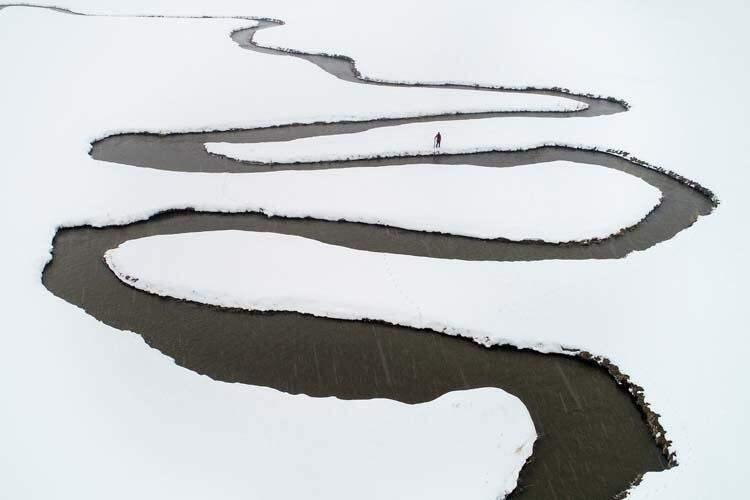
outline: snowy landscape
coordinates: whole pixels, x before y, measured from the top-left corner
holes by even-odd
[[[246,498],[407,499],[596,498],[671,499],[744,498],[749,397],[741,370],[749,347],[744,316],[748,163],[745,152],[750,74],[744,62],[750,6],[742,2],[550,2],[303,2],[294,0],[134,1],[59,0],[54,4],[0,6],[2,172],[3,352],[0,383],[0,498]]]

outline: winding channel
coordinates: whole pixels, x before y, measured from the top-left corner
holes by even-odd
[[[264,313],[222,309],[148,294],[122,284],[101,260],[105,251],[131,239],[152,235],[231,229],[292,234],[350,248],[440,258],[501,261],[527,261],[549,259],[622,258],[632,251],[643,250],[668,239],[711,212],[716,202],[712,192],[668,172],[663,172],[616,152],[598,152],[561,147],[543,147],[527,151],[440,155],[427,160],[437,164],[468,164],[501,168],[558,160],[600,165],[636,176],[663,191],[663,203],[633,229],[602,241],[560,245],[499,240],[484,240],[355,223],[273,217],[258,213],[224,214],[187,211],[167,212],[142,222],[103,228],[80,227],[61,229],[53,240],[53,259],[43,272],[43,283],[53,293],[115,328],[140,333],[148,344],[174,359],[177,364],[218,380],[273,387],[289,393],[355,399],[379,397],[410,403],[429,401],[449,391],[488,386],[499,387],[519,397],[527,407],[540,436],[530,461],[523,469],[514,498],[535,499],[564,498],[604,499],[617,497],[645,472],[663,470],[671,465],[657,418],[644,404],[642,391],[605,360],[591,360],[585,353],[569,356],[544,354],[507,347],[486,348],[464,339],[380,323],[336,320],[288,312]],[[338,162],[285,165],[250,164],[205,153],[204,142],[265,142],[346,133],[416,122],[522,115],[541,118],[592,117],[627,111],[627,105],[617,99],[575,95],[560,89],[515,90],[457,85],[407,84],[370,81],[359,74],[353,61],[341,56],[309,54],[259,47],[252,39],[257,30],[279,25],[278,21],[262,20],[259,27],[236,31],[230,36],[242,48],[276,55],[304,58],[337,78],[368,85],[413,86],[554,95],[585,102],[588,108],[577,112],[481,113],[333,123],[297,124],[249,130],[160,135],[150,134],[124,134],[107,137],[92,145],[92,158],[126,165],[180,171],[221,172],[252,172],[402,165],[426,162],[424,156]]]

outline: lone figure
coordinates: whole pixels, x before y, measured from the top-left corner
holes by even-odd
[[[438,132],[434,137],[434,148],[438,149],[441,147],[441,143],[442,137],[440,132]]]

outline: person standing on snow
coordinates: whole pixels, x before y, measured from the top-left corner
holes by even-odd
[[[441,143],[442,137],[440,132],[438,131],[434,138],[434,148],[438,149],[441,147]]]

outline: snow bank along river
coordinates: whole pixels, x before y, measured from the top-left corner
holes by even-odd
[[[666,468],[669,458],[663,452],[665,442],[654,442],[659,423],[644,421],[644,407],[635,405],[627,384],[618,385],[607,369],[571,356],[538,353],[506,347],[488,349],[466,340],[374,322],[345,321],[290,312],[263,313],[222,309],[148,294],[123,285],[101,261],[105,252],[126,241],[143,236],[227,229],[293,234],[349,248],[443,258],[508,261],[554,259],[620,258],[635,250],[644,250],[675,235],[712,210],[711,193],[693,184],[609,152],[588,151],[548,145],[527,151],[442,155],[433,159],[435,163],[503,168],[559,160],[598,165],[632,174],[662,191],[662,203],[633,229],[599,242],[558,245],[535,242],[492,241],[346,222],[270,217],[257,213],[219,214],[178,212],[123,226],[95,229],[86,227],[62,229],[54,240],[54,258],[44,273],[44,284],[54,293],[110,325],[141,334],[148,343],[173,358],[179,364],[216,379],[274,387],[287,392],[352,399],[382,397],[410,403],[428,401],[452,390],[491,386],[502,388],[520,398],[529,410],[539,435],[532,461],[522,470],[517,498],[609,498],[626,489],[642,473]],[[203,145],[208,142],[266,142],[353,132],[420,121],[518,115],[546,117],[593,116],[625,111],[623,102],[593,97],[569,96],[588,105],[580,111],[490,113],[272,127],[263,129],[169,135],[127,134],[111,136],[93,144],[94,158],[136,166],[200,172],[243,172],[360,167],[424,163],[424,158],[413,156],[352,161],[288,165],[255,165],[207,154]],[[340,78],[362,82],[352,62],[342,58],[303,55],[258,48],[251,41],[255,28],[234,33],[232,38],[245,48],[304,58]],[[537,93],[565,96],[564,92],[545,90]]]

